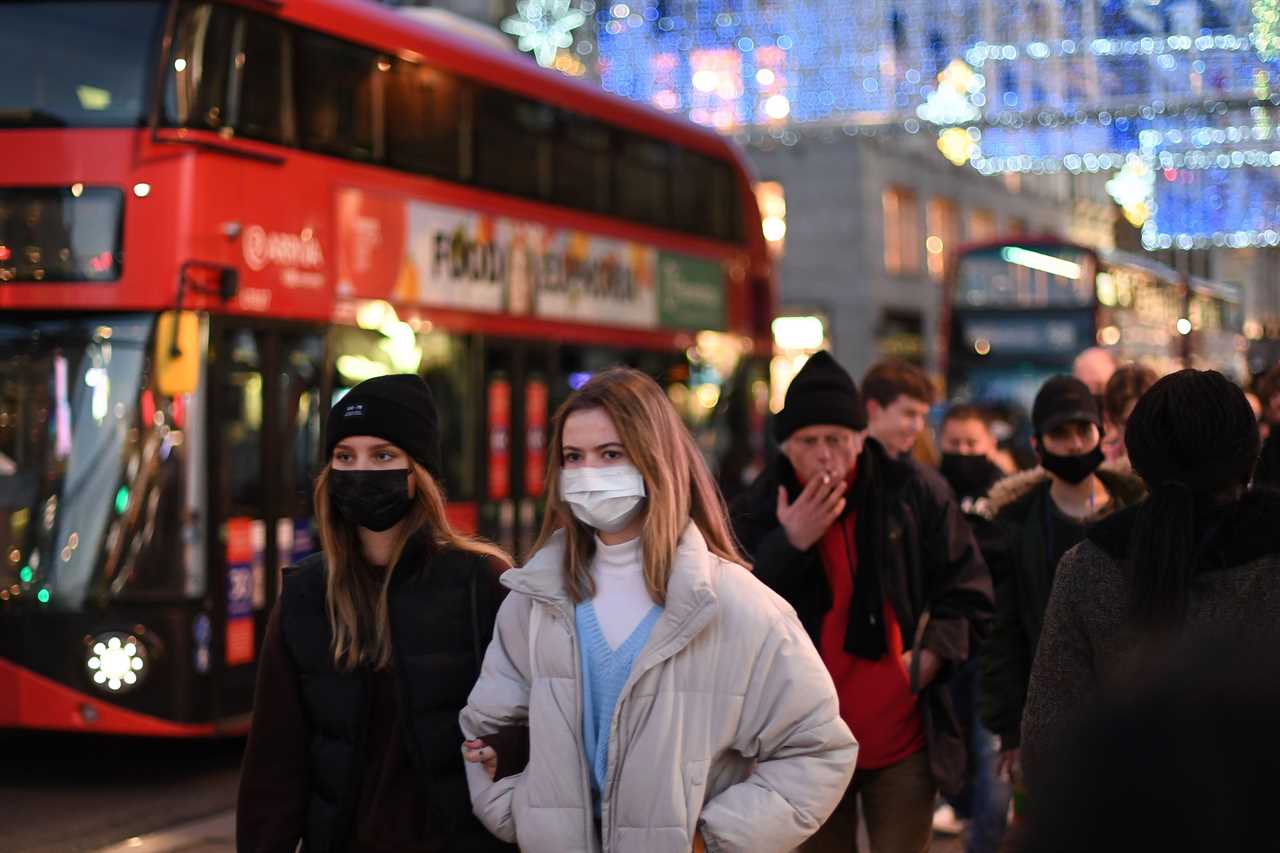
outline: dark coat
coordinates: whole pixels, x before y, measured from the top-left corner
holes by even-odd
[[[1255,485],[1275,488],[1280,487],[1280,427],[1273,426],[1270,434],[1262,446],[1258,463],[1254,475],[1253,481]]]
[[[979,711],[985,726],[1001,737],[1001,749],[1012,749],[1020,744],[1021,721],[1031,669],[1056,568],[1049,564],[1044,526],[1049,507],[1051,482],[1049,473],[1039,468],[1004,479],[992,489],[987,506],[993,522],[980,539],[995,585],[997,615],[994,630],[979,654],[983,688]],[[1111,495],[1115,510],[1139,502],[1146,493],[1142,481],[1133,474],[1102,468],[1096,473]]]
[[[1129,543],[1138,508],[1121,511],[1092,527],[1086,540],[1064,555],[1054,581],[1031,678],[1023,724],[1023,765],[1030,785],[1050,784],[1054,774],[1043,771],[1066,726],[1077,714],[1089,712],[1098,701],[1113,698],[1170,655],[1175,641],[1194,647],[1214,647],[1226,640],[1232,650],[1252,649],[1272,654],[1280,613],[1280,492],[1257,488],[1224,513],[1221,523],[1205,533],[1196,573],[1191,583],[1188,610],[1179,637],[1140,631],[1131,615],[1131,597],[1127,580]],[[1254,671],[1254,665],[1234,656],[1217,661],[1221,668],[1240,667],[1240,672]],[[1215,733],[1188,731],[1185,737],[1213,737]]]
[[[920,705],[934,776],[943,792],[955,793],[963,784],[966,749],[964,738],[943,683],[953,670],[968,659],[973,643],[985,633],[992,613],[992,589],[988,571],[949,487],[941,476],[911,460],[892,459],[877,441],[867,438],[858,470],[875,470],[875,481],[865,491],[865,501],[879,501],[879,507],[849,507],[857,511],[856,538],[860,560],[868,554],[881,554],[880,583],[899,623],[904,648],[930,648],[944,664],[940,676],[920,693]],[[776,515],[778,487],[785,485],[792,500],[801,492],[797,477],[786,455],[779,454],[771,465],[733,505],[733,528],[746,553],[753,558],[755,575],[793,605],[815,646],[819,644],[823,620],[834,603],[818,545],[804,552],[792,547]],[[864,521],[883,517],[883,529],[874,530]]]
[[[394,572],[389,597],[395,675],[410,760],[428,807],[420,819],[449,851],[493,851],[514,849],[498,841],[473,817],[461,752],[462,735],[457,718],[479,673],[480,660],[489,641],[504,591],[497,579],[502,567],[493,558],[464,551],[429,552],[427,543],[417,539],[409,545]],[[262,674],[257,701],[299,704],[301,737],[287,739],[306,746],[300,786],[306,787],[303,825],[296,828],[308,853],[338,853],[350,847],[362,785],[377,781],[362,779],[370,713],[371,672],[366,666],[343,672],[334,667],[331,631],[326,609],[326,566],[323,554],[315,554],[286,571],[278,614],[288,661],[292,684],[271,683],[271,673]],[[294,747],[267,732],[250,739],[245,768],[299,761]],[[248,845],[256,820],[241,814],[241,847]],[[242,782],[242,800],[253,809],[253,797],[244,798],[248,779]],[[289,834],[289,827],[272,827],[271,834]],[[283,808],[282,803],[263,803],[260,808]]]

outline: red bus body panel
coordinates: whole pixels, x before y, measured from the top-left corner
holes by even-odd
[[[81,692],[0,658],[0,728],[23,728],[161,737],[201,737],[242,734],[248,730],[248,719],[229,724],[181,724],[126,709]]]

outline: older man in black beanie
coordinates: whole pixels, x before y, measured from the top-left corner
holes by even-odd
[[[733,507],[734,532],[753,559],[756,576],[785,598],[796,610],[831,673],[840,699],[841,715],[857,737],[860,751],[855,777],[835,816],[802,848],[807,851],[853,851],[857,832],[856,798],[861,795],[872,848],[879,853],[916,853],[928,849],[936,790],[955,793],[964,781],[965,743],[942,682],[969,657],[971,637],[983,634],[992,610],[990,577],[948,485],[938,475],[909,459],[894,459],[867,431],[867,412],[854,380],[828,353],[818,352],[795,377],[773,425],[782,452]]]

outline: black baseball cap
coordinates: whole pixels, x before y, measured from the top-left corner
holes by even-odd
[[[1066,423],[1074,422],[1092,423],[1102,430],[1102,420],[1097,401],[1083,381],[1069,375],[1057,375],[1046,381],[1037,393],[1032,410],[1032,422],[1036,435],[1042,435],[1051,432]]]

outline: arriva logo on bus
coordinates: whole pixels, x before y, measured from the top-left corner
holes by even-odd
[[[270,265],[290,269],[317,270],[324,266],[325,260],[319,240],[315,239],[312,229],[306,228],[297,234],[268,231],[257,225],[250,225],[244,229],[242,243],[244,261],[251,270],[260,272]]]

